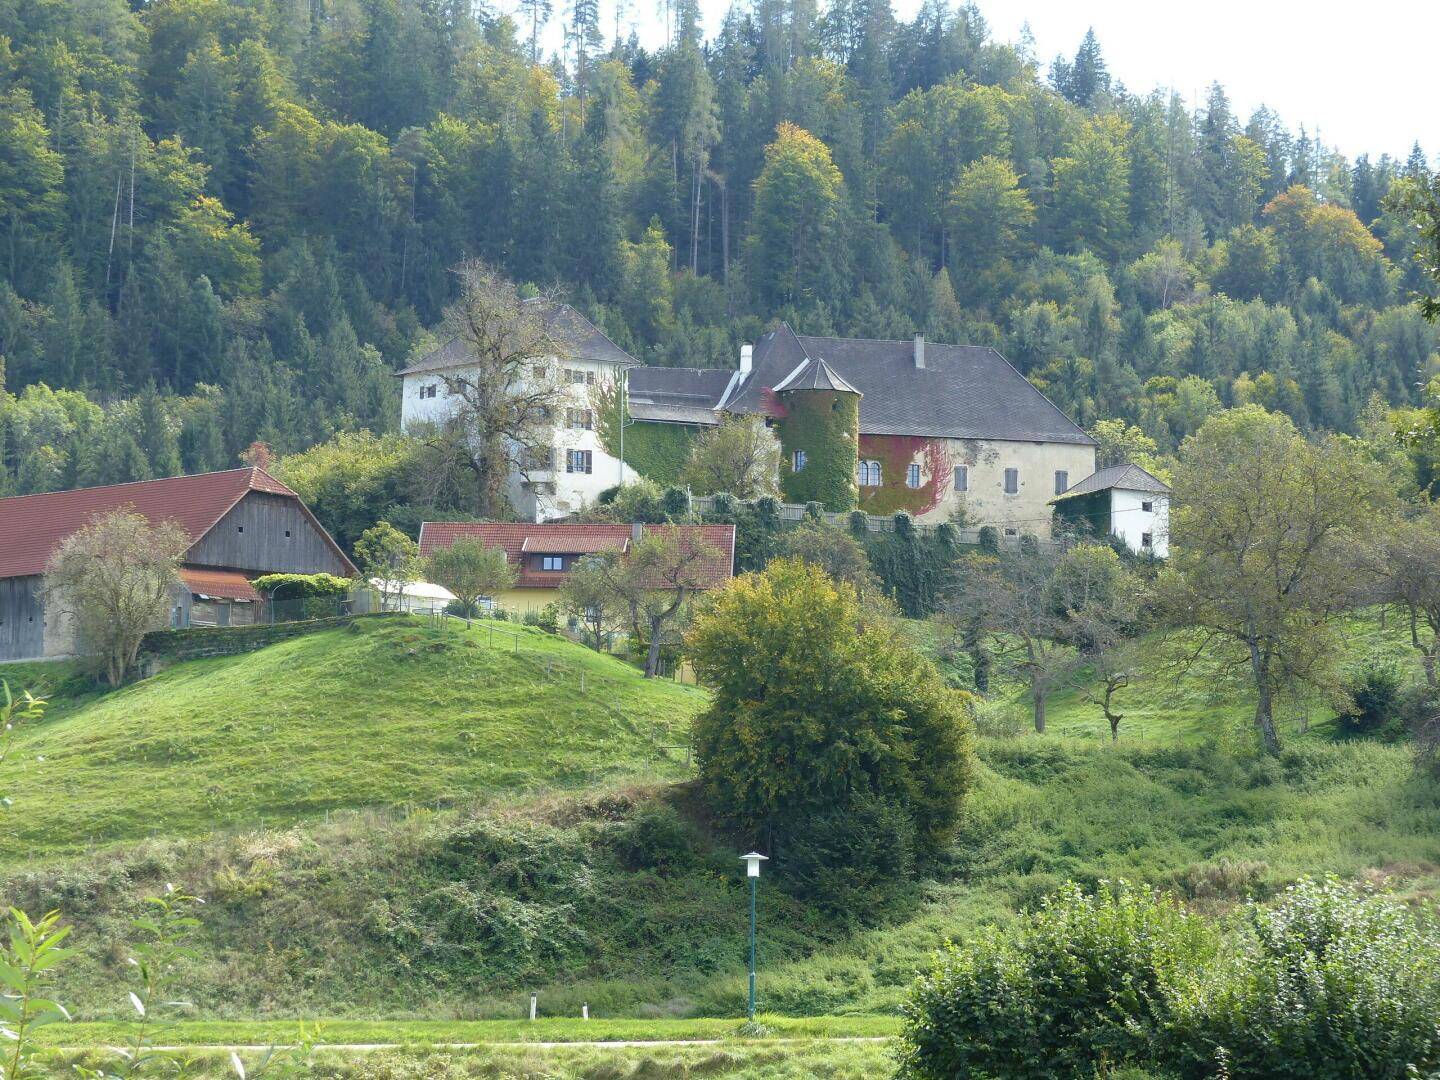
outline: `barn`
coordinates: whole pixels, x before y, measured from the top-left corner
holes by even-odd
[[[0,499],[0,661],[62,656],[73,653],[73,640],[64,620],[46,614],[41,585],[47,562],[62,541],[99,516],[122,509],[139,513],[153,522],[171,521],[193,540],[183,558],[170,619],[171,626],[247,624],[260,618],[264,599],[250,584],[255,577],[271,573],[327,573],[354,578],[355,567],[294,491],[260,468],[250,467],[219,472]]]

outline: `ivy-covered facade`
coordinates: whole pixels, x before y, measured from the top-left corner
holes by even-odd
[[[1003,535],[1050,535],[1053,515],[1052,500],[1095,473],[1095,443],[993,348],[934,344],[917,335],[912,341],[880,341],[803,336],[782,325],[742,350],[738,370],[641,368],[631,372],[633,431],[645,424],[692,431],[716,422],[726,413],[757,413],[766,417],[782,448],[779,483],[786,502],[819,503],[832,512],[856,508],[883,515],[905,512],[924,524],[958,520],[970,526],[992,526]],[[677,464],[651,465],[651,475],[662,482],[679,473]],[[630,457],[625,457],[642,473],[648,470]]]

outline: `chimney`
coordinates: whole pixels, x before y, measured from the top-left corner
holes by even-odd
[[[752,369],[753,346],[749,344],[742,344],[740,354],[739,372],[743,375],[749,374]]]
[[[925,357],[925,339],[923,333],[916,333],[914,336],[913,349],[913,356],[914,366],[917,370],[926,368]]]
[[[632,543],[637,543],[641,541],[643,537],[643,523],[636,522],[631,524],[631,539]]]

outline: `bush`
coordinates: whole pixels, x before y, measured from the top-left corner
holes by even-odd
[[[951,946],[913,989],[906,1004],[900,1075],[911,1080],[952,1080],[957,1077],[1003,1077],[1007,1080],[1047,1080],[1096,1075],[1098,1067],[1145,1066],[1163,1057],[1176,987],[1185,983],[1216,951],[1216,938],[1206,924],[1159,895],[1119,884],[1090,898],[1072,883],[1007,931],[977,938],[964,950]]]
[[[1403,671],[1396,661],[1378,657],[1369,657],[1348,672],[1345,681],[1345,688],[1351,700],[1351,706],[1338,719],[1339,729],[1346,735],[1395,739],[1404,734],[1404,724],[1400,714],[1400,703],[1406,680]]]
[[[664,491],[661,501],[661,507],[664,513],[671,519],[682,519],[688,517],[691,506],[690,492],[680,487],[670,487]]]
[[[1249,908],[1250,935],[1227,966],[1213,974],[1202,992],[1186,998],[1173,1040],[1187,1071],[1210,1068],[1222,1047],[1232,1076],[1304,1080],[1339,1080],[1353,1077],[1400,1078],[1412,1075],[1410,1067],[1431,1071],[1440,1066],[1440,938],[1431,924],[1418,918],[1395,898],[1334,882],[1301,881],[1276,906]]]
[[[779,833],[777,877],[790,893],[842,921],[872,924],[915,891],[916,826],[904,807],[884,799],[866,795],[855,799],[847,806],[837,806],[788,822]]]
[[[628,871],[650,870],[665,875],[686,870],[694,865],[699,844],[695,831],[673,807],[664,804],[646,805],[637,811],[614,836],[612,845],[616,855]]]
[[[973,782],[974,760],[967,702],[945,686],[936,669],[863,604],[853,586],[832,580],[817,567],[789,559],[775,561],[762,573],[744,575],[704,599],[684,642],[700,681],[712,689],[711,706],[695,720],[693,732],[703,791],[716,817],[744,834],[745,842],[759,841],[776,824],[852,805],[861,792],[904,805],[915,825],[920,846],[929,850],[947,843],[958,824],[961,801]]]

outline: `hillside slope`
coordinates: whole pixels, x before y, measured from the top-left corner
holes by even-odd
[[[662,747],[685,742],[691,717],[705,704],[704,692],[663,681],[646,681],[630,667],[539,631],[520,627],[433,625],[418,620],[370,622],[302,637],[243,656],[184,663],[122,691],[57,707],[45,722],[21,733],[12,760],[17,773],[8,790],[15,804],[0,851],[0,864],[147,836],[188,837],[223,827],[280,826],[340,808],[391,807],[538,788],[566,788],[626,774],[674,775]]]

